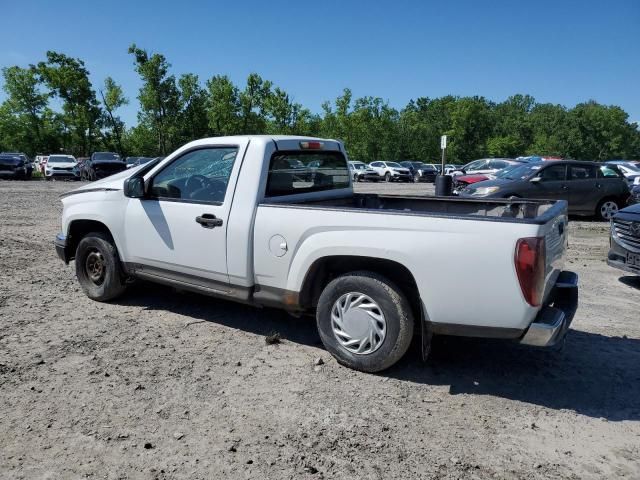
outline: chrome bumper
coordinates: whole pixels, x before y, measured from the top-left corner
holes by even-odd
[[[541,347],[549,347],[555,345],[563,339],[569,328],[578,307],[578,276],[575,272],[564,271],[559,275],[547,305],[543,307],[519,342],[523,344]]]

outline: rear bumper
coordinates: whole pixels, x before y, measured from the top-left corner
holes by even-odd
[[[562,271],[559,276],[547,304],[540,311],[519,342],[522,344],[541,347],[550,347],[561,341],[567,333],[578,307],[578,274],[568,271]]]
[[[55,249],[58,256],[63,261],[68,264],[70,260],[67,254],[67,240],[65,235],[61,233],[58,233],[55,238],[54,243]]]

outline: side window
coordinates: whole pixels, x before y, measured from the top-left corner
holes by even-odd
[[[504,161],[500,160],[492,160],[490,163],[490,168],[498,169],[502,169],[507,167],[508,165],[508,163]]]
[[[569,178],[571,180],[579,180],[596,179],[596,167],[589,165],[571,165]]]
[[[564,181],[565,177],[566,165],[553,165],[542,170],[538,175],[543,181]]]
[[[372,165],[370,166],[375,167],[380,167],[382,166],[380,162],[374,162],[370,164]]]
[[[608,165],[602,165],[598,170],[598,178],[621,178],[622,176],[619,172],[619,171],[616,167]]]
[[[179,200],[208,203],[220,203],[224,201],[229,179],[238,149],[234,147],[225,147],[223,148],[210,148],[200,149],[188,152],[172,162],[152,178],[150,189],[150,195],[156,198],[181,199]]]

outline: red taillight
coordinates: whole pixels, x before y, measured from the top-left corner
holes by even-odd
[[[545,269],[546,258],[545,249],[545,238],[531,237],[529,238],[522,238],[518,240],[515,253],[515,265],[518,278],[525,300],[532,306],[538,306],[541,304],[544,291]]]
[[[304,142],[300,142],[300,148],[303,149],[321,149],[325,146],[323,142],[315,141],[302,141]]]

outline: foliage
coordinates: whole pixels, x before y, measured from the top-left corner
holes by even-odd
[[[137,96],[140,105],[137,125],[127,127],[118,115],[118,110],[129,102],[122,88],[110,77],[106,78],[97,98],[83,61],[57,52],[47,52],[46,60],[26,67],[10,66],[2,69],[6,99],[0,106],[0,149],[24,151],[30,155],[62,151],[84,156],[96,149],[116,150],[124,155],[166,155],[187,141],[208,136],[243,134],[291,134],[321,136],[343,140],[351,158],[364,161],[380,159],[438,161],[441,154],[439,138],[443,134],[450,135],[447,161],[464,162],[485,156],[510,157],[521,155],[549,155],[592,160],[616,158],[640,158],[640,132],[620,107],[602,105],[590,100],[567,110],[564,106],[537,102],[532,96],[516,94],[497,104],[479,96],[469,97],[445,96],[440,98],[418,97],[399,110],[392,107],[382,98],[370,96],[355,98],[351,90],[345,89],[335,100],[323,102],[320,114],[315,114],[294,100],[286,91],[255,73],[249,74],[244,85],[238,86],[226,75],[214,75],[202,84],[197,75],[188,73],[175,77],[165,55],[147,52],[133,44],[128,49],[142,84]],[[50,103],[61,106],[55,110]]]

